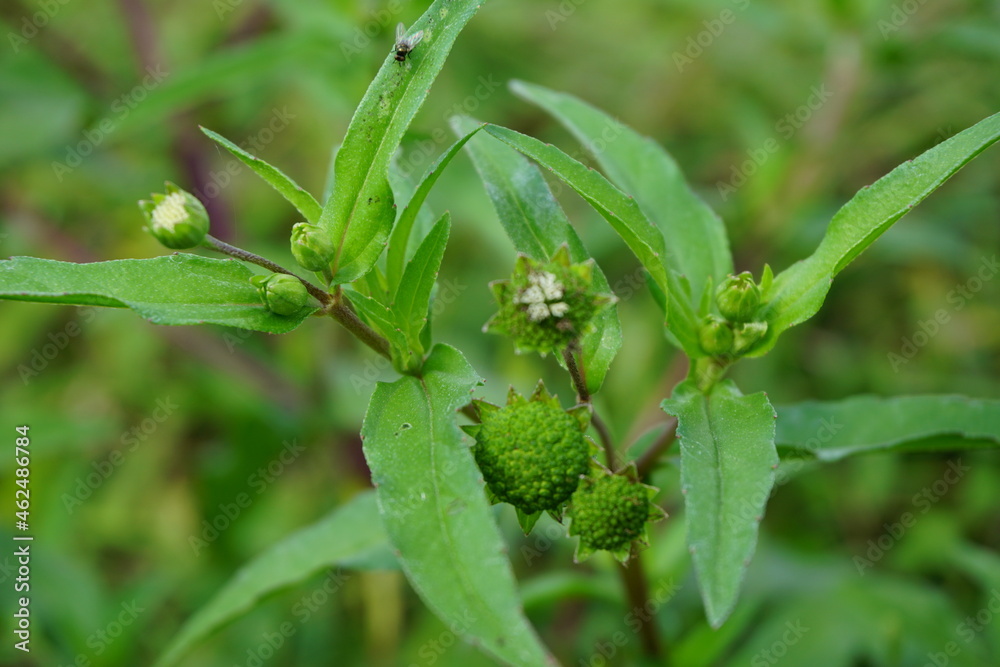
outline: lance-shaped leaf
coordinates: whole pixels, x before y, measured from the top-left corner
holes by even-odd
[[[693,303],[698,303],[708,277],[716,284],[733,270],[726,231],[721,220],[707,204],[691,191],[674,159],[659,145],[648,137],[644,137],[612,117],[574,96],[515,80],[510,89],[524,99],[539,105],[565,126],[590,152],[607,175],[619,188],[633,196],[647,217],[657,225],[665,236],[666,265],[687,278],[691,286]]]
[[[436,0],[409,30],[411,34],[423,30],[423,38],[402,65],[389,54],[357,109],[335,160],[335,188],[321,215],[320,224],[329,230],[337,249],[332,264],[335,283],[350,282],[365,274],[375,262],[386,244],[394,218],[393,197],[387,175],[392,156],[410,123],[426,97],[458,34],[479,8],[483,0]]]
[[[393,299],[393,313],[397,325],[402,331],[412,349],[419,353],[423,352],[420,335],[427,321],[428,308],[432,291],[439,271],[450,232],[450,214],[446,212],[438,221],[420,245],[413,257],[407,265],[398,288]]]
[[[225,148],[242,162],[248,166],[302,213],[307,221],[314,224],[319,220],[322,209],[318,202],[305,190],[279,169],[251,154],[239,146],[218,134],[206,128],[201,127],[202,132]]]
[[[744,397],[730,380],[715,385],[708,395],[702,394],[691,380],[677,386],[672,397],[663,402],[664,411],[678,418],[677,435],[680,442],[682,491],[685,499],[687,540],[694,564],[708,620],[713,627],[719,627],[730,614],[737,600],[742,580],[756,546],[758,527],[774,482],[778,458],[775,448],[775,412],[763,392]]]
[[[242,264],[232,259],[209,259],[188,252],[148,259],[130,259],[82,264],[27,257],[18,257],[0,262],[0,298],[17,300],[74,305],[87,305],[128,308],[155,324],[174,325],[215,324],[271,333],[285,333],[294,329],[316,309],[310,306],[292,316],[280,316],[265,308],[249,280],[254,274]]]
[[[444,169],[451,160],[474,134],[480,130],[480,126],[476,126],[463,135],[428,168],[399,214],[390,238],[386,261],[386,276],[391,291],[398,287],[407,258],[413,254],[408,250],[417,246],[423,239],[411,239],[412,231],[428,194]]]
[[[995,114],[901,165],[875,183],[862,189],[834,215],[821,243],[811,256],[793,265],[775,277],[772,287],[763,296],[767,305],[760,315],[767,319],[769,326],[767,334],[748,356],[759,356],[772,348],[777,338],[783,331],[812,317],[822,305],[834,277],[894,223],[924,199],[967,163],[1000,138],[1000,114]]]
[[[267,596],[277,591],[302,582],[323,569],[337,567],[368,570],[373,569],[396,569],[398,565],[393,556],[379,516],[374,493],[368,490],[359,494],[346,504],[335,509],[318,522],[294,533],[271,547],[237,572],[219,592],[187,622],[156,663],[157,667],[165,667],[174,664],[197,643],[228,623],[253,609]],[[337,588],[350,575],[346,573],[333,573]]]
[[[684,288],[677,274],[666,269],[664,263],[665,248],[662,234],[645,216],[633,199],[610,183],[605,177],[572,158],[556,147],[511,130],[493,125],[485,125],[484,130],[491,135],[498,138],[553,172],[599,212],[625,242],[649,273],[666,302],[668,329],[689,356],[703,356],[697,342],[697,320],[690,299],[690,290]]]
[[[379,383],[371,400],[362,431],[364,451],[376,487],[382,520],[403,569],[417,593],[449,628],[471,639],[489,653],[508,664],[531,667],[551,664],[549,655],[524,616],[505,549],[470,450],[456,424],[456,411],[470,400],[471,392],[482,381],[456,349],[438,344],[424,363],[422,377],[405,376],[392,383]]]
[[[861,396],[833,402],[806,402],[778,407],[776,445],[785,452],[799,456],[805,453],[824,461],[834,461],[851,455],[889,451],[912,452],[1000,447],[1000,401],[976,399],[952,395],[926,395],[893,397]]]
[[[572,225],[553,195],[538,168],[515,150],[492,137],[481,136],[467,144],[467,150],[482,180],[499,219],[516,250],[538,261],[548,261],[562,244],[567,244],[573,263],[583,263],[591,257]],[[612,305],[595,318],[594,331],[584,336],[581,341],[584,373],[589,392],[595,393],[600,389],[608,370],[622,343],[621,327],[616,307]],[[450,122],[457,133],[470,132],[482,126],[469,117],[455,117]],[[593,286],[597,293],[610,293],[611,289],[600,267],[594,265]]]

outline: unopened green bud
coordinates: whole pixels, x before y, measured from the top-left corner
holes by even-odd
[[[249,280],[257,289],[260,297],[265,306],[274,313],[285,316],[290,316],[296,314],[308,303],[309,295],[305,287],[296,277],[286,274],[275,273],[268,276],[254,276]]]
[[[328,269],[335,252],[334,245],[328,234],[317,225],[301,222],[293,226],[291,236],[291,251],[297,262],[305,269],[317,272]]]
[[[704,352],[710,356],[717,357],[728,355],[732,351],[734,338],[732,329],[727,321],[715,315],[709,315],[703,320],[699,335],[699,342]]]
[[[751,321],[760,303],[760,290],[754,281],[751,272],[743,272],[736,276],[730,275],[719,287],[716,293],[716,300],[720,313],[727,319],[733,322],[744,322]]]
[[[160,243],[169,248],[177,250],[195,247],[203,241],[209,230],[209,218],[206,210],[200,201],[193,195],[179,188],[172,183],[166,182],[166,194],[153,193],[152,201],[144,200],[139,202],[139,206],[145,217],[148,225],[147,229]]]
[[[768,326],[766,322],[751,322],[740,325],[734,329],[734,337],[733,352],[738,355],[746,352],[752,348],[767,332]]]

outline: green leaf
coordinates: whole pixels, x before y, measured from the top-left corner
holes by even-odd
[[[543,108],[560,122],[588,149],[611,180],[625,192],[633,195],[646,216],[658,226],[665,238],[667,266],[688,278],[693,290],[692,300],[697,303],[709,276],[716,284],[733,270],[727,235],[722,221],[707,204],[691,191],[674,159],[658,144],[576,97],[519,81],[513,81],[510,87],[515,94]]]
[[[379,383],[372,397],[362,431],[364,451],[377,491],[382,519],[401,564],[414,589],[447,626],[468,637],[493,656],[509,664],[525,667],[549,665],[551,659],[523,613],[505,548],[484,491],[484,484],[456,422],[456,411],[470,400],[472,390],[482,381],[456,349],[437,344],[424,364],[422,378],[406,376],[392,383]]]
[[[335,284],[350,282],[365,274],[376,261],[387,241],[394,218],[393,195],[386,176],[392,156],[440,70],[458,34],[479,8],[482,0],[436,0],[410,29],[410,34],[423,29],[423,39],[402,65],[389,54],[357,108],[335,162],[336,186],[321,215],[320,224],[329,229],[337,249],[332,265]]]
[[[346,288],[343,292],[360,315],[378,332],[387,338],[393,349],[394,357],[408,349],[407,340],[397,325],[395,317],[391,309],[384,305],[374,298]]]
[[[256,157],[222,136],[202,126],[201,131],[207,136],[217,142],[254,171],[295,207],[305,217],[306,221],[315,224],[319,219],[322,209],[318,202],[305,190],[279,169]]]
[[[265,308],[249,280],[254,274],[242,264],[233,259],[211,259],[188,253],[178,253],[149,259],[130,259],[81,264],[26,257],[0,261],[0,298],[36,302],[129,308],[152,323],[168,325],[215,324],[271,333],[285,333],[294,329],[316,309],[310,307],[293,316],[280,316]]]
[[[398,289],[393,299],[393,312],[397,325],[403,332],[412,349],[421,354],[423,350],[420,341],[420,334],[427,322],[427,315],[431,294],[439,271],[450,232],[450,214],[445,212],[418,248],[414,256],[407,265]]]
[[[187,622],[156,663],[157,667],[165,667],[175,663],[197,643],[228,623],[254,608],[267,596],[279,590],[299,583],[325,568],[340,567],[359,569],[394,569],[398,566],[388,546],[388,540],[379,517],[374,492],[364,491],[344,505],[336,508],[315,524],[294,533],[276,544],[245,566],[203,607]]]
[[[1000,447],[1000,400],[983,400],[951,395],[887,397],[859,396],[836,402],[805,402],[777,408],[778,416],[776,442],[779,448],[798,454],[807,453],[822,461],[835,461],[851,455],[885,451],[906,452],[989,447]]]
[[[414,224],[431,189],[446,166],[466,143],[482,127],[476,126],[462,136],[428,168],[406,204],[400,212],[392,232],[387,252],[386,273],[390,289],[394,290],[399,286],[407,256],[407,250],[412,243],[410,239]]]
[[[680,442],[682,492],[685,498],[687,539],[694,563],[708,620],[713,627],[719,627],[731,613],[738,597],[742,579],[756,547],[758,527],[774,482],[778,458],[774,445],[776,413],[763,392],[744,397],[730,380],[715,385],[706,397],[691,380],[677,386],[672,397],[663,402],[663,409],[678,418],[677,434]]]
[[[516,250],[538,261],[548,261],[562,244],[567,244],[572,262],[585,262],[590,256],[572,225],[550,190],[538,168],[512,148],[491,137],[481,136],[467,144],[467,150],[490,197],[499,219]],[[600,389],[610,365],[622,344],[621,328],[616,306],[604,309],[594,322],[595,330],[581,339],[583,367],[588,389],[593,394]],[[450,122],[457,133],[467,132],[482,125],[469,117],[455,117]],[[597,291],[610,294],[611,289],[603,272],[596,264],[592,284]]]
[[[668,316],[666,325],[689,356],[703,356],[697,342],[697,321],[688,290],[682,288],[682,282],[676,274],[666,270],[663,262],[665,250],[663,238],[659,230],[646,218],[633,198],[619,190],[600,174],[572,158],[557,148],[517,132],[494,125],[485,125],[485,131],[506,143],[553,172],[597,210],[610,224],[633,252],[650,274],[655,284],[665,296]]]
[[[778,336],[787,329],[812,317],[820,308],[835,276],[900,218],[929,195],[972,159],[1000,138],[1000,114],[995,114],[901,165],[872,185],[862,189],[834,215],[821,243],[811,256],[796,263],[775,277],[772,288],[763,295],[767,305],[761,313],[770,325],[767,334],[749,356],[759,356],[772,348]]]

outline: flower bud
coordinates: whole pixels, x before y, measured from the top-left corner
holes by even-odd
[[[172,183],[166,182],[166,194],[153,193],[152,201],[144,200],[139,202],[139,206],[145,217],[148,224],[147,230],[163,245],[176,250],[192,248],[200,244],[208,233],[209,223],[207,211],[199,200],[193,195],[179,188]]]
[[[296,277],[285,274],[275,273],[268,276],[254,276],[249,280],[257,289],[260,297],[265,306],[274,313],[285,316],[290,316],[296,314],[308,303],[309,295],[305,287]]]
[[[726,320],[714,315],[710,315],[704,318],[699,334],[699,342],[704,352],[710,356],[715,357],[727,356],[732,351],[734,336],[729,324]]]
[[[335,248],[328,234],[317,225],[301,222],[293,226],[291,236],[291,251],[297,262],[305,269],[317,272],[328,269],[335,252]]]
[[[734,330],[734,335],[733,352],[738,355],[743,354],[748,351],[767,333],[768,327],[767,322],[751,322],[737,326]]]
[[[751,321],[760,303],[760,290],[754,281],[751,272],[743,272],[736,276],[730,275],[719,287],[716,293],[716,300],[720,313],[727,319],[733,322],[744,322]]]

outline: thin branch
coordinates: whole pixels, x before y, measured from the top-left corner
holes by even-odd
[[[630,609],[644,609],[649,601],[648,586],[640,558],[640,553],[633,541],[629,567],[619,563],[618,568],[628,599]],[[647,656],[656,660],[657,664],[670,664],[665,658],[665,651],[660,641],[654,619],[648,619],[640,625],[639,631],[642,640],[643,650]]]
[[[677,418],[671,417],[667,423],[664,431],[659,437],[636,461],[636,465],[637,471],[641,479],[646,477],[653,469],[657,463],[660,456],[672,445],[676,438]]]
[[[576,362],[573,352],[568,348],[563,351],[563,356],[568,370],[571,376],[577,395],[578,402],[592,405],[592,399],[586,385],[585,376]],[[605,455],[607,467],[613,471],[617,466],[617,455],[609,429],[605,423],[596,412],[592,411],[591,422],[600,440]]]
[[[563,350],[563,357],[566,363],[567,369],[570,374],[580,403],[591,403],[591,397],[587,388],[585,378],[576,362],[575,358],[569,347]]]
[[[323,304],[325,309],[329,309],[333,303],[331,295],[320,288],[270,260],[224,242],[208,234],[203,245],[218,252],[265,268],[275,273],[281,273],[295,277],[303,284],[311,295]]]
[[[387,359],[392,360],[389,342],[360,319],[342,298],[342,293],[338,292],[327,308],[329,315],[351,332],[356,337],[373,350]]]

